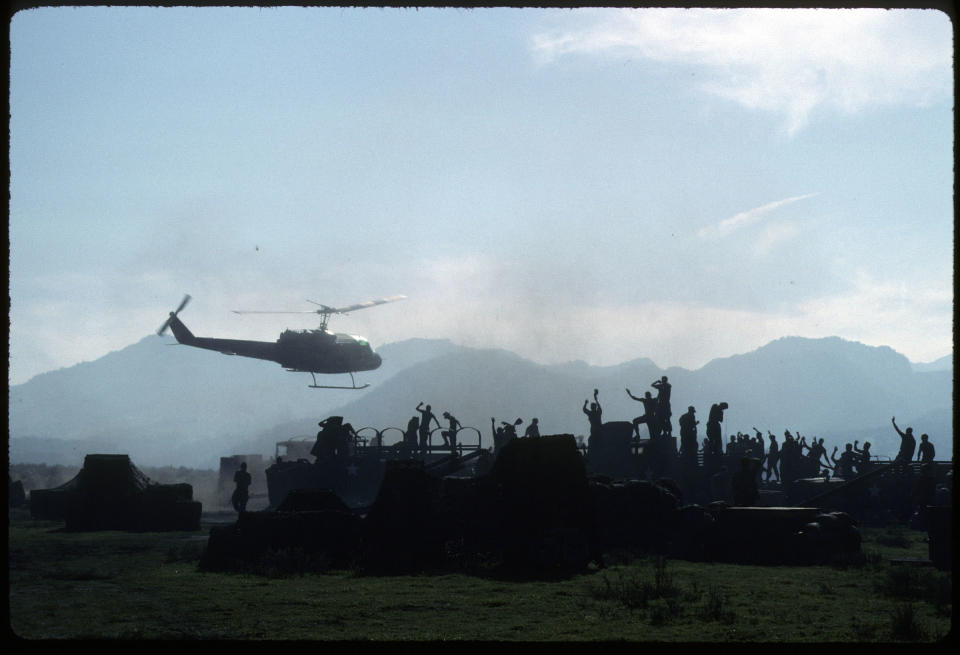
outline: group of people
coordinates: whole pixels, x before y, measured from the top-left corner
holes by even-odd
[[[427,452],[430,448],[430,434],[433,429],[441,428],[441,435],[443,442],[442,448],[454,451],[457,447],[457,434],[464,427],[456,417],[447,411],[442,412],[442,417],[448,422],[448,427],[444,430],[439,420],[432,411],[432,406],[421,401],[414,410],[420,414],[412,416],[408,422],[404,435],[403,441],[409,448]],[[494,418],[491,418],[491,431],[496,452],[504,445],[517,436],[517,426],[523,423],[523,419],[519,418],[512,423],[501,421],[501,427],[496,427]],[[533,418],[524,433],[523,437],[539,437],[539,418]]]
[[[735,461],[745,457],[757,461],[756,475],[765,474],[766,480],[791,481],[801,477],[824,475],[849,479],[868,472],[876,467],[869,440],[860,448],[859,440],[846,444],[842,453],[837,445],[829,454],[822,438],[813,437],[808,444],[805,436],[785,430],[782,445],[771,431],[767,432],[768,445],[763,433],[754,426],[755,436],[739,432],[731,436],[724,449],[721,427],[724,411],[730,407],[726,401],[712,404],[708,415],[705,440],[698,440],[696,410],[692,405],[679,418],[680,433],[679,458],[684,466],[697,466],[699,453],[707,469],[719,470],[725,457]],[[638,398],[627,388],[627,396],[644,404],[644,414],[632,420],[634,437],[640,442],[640,424],[647,424],[652,453],[660,451],[657,445],[672,436],[670,397],[671,386],[665,375],[650,385],[657,390],[656,398],[648,391]],[[903,465],[912,461],[915,450],[919,462],[926,463],[934,461],[935,449],[927,434],[922,434],[919,449],[910,427],[902,432],[892,417],[892,424],[901,438],[901,447],[893,463]],[[602,412],[597,389],[593,390],[593,403],[585,399],[582,410],[589,420],[591,443],[603,427]]]
[[[494,444],[494,452],[497,453],[509,442],[518,437],[517,431],[517,427],[523,423],[523,418],[518,418],[513,422],[500,421],[501,425],[497,428],[495,418],[491,416],[491,432]],[[525,430],[523,438],[540,438],[539,425],[539,419],[535,417],[531,419],[530,423]]]
[[[635,397],[627,387],[625,391],[630,398],[643,404],[644,408],[644,414],[633,419],[634,434],[638,440],[640,436],[639,425],[645,423],[648,429],[649,439],[655,439],[672,436],[672,430],[670,398],[672,385],[668,381],[667,376],[662,376],[659,380],[655,380],[650,386],[657,390],[657,396],[653,397],[650,391],[645,392],[642,398]],[[597,390],[595,390],[595,399]]]

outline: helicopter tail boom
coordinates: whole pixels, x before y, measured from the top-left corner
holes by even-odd
[[[168,322],[168,325],[179,344],[189,345],[196,345],[197,339],[193,333],[187,328],[177,316],[171,314],[171,317]]]

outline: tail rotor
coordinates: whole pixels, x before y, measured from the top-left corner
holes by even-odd
[[[188,294],[184,296],[184,297],[181,303],[177,309],[170,313],[169,317],[162,325],[157,332],[158,335],[162,335],[170,325],[173,319],[183,310],[192,297]]]

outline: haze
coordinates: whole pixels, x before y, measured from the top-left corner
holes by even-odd
[[[238,316],[230,309],[311,310],[306,299],[339,306],[401,293],[409,299],[333,319],[331,329],[367,336],[375,346],[414,337],[448,338],[463,345],[502,347],[544,364],[579,359],[601,366],[646,356],[662,367],[697,368],[713,358],[747,352],[781,336],[834,337],[890,347],[919,363],[952,353],[953,265],[953,87],[951,23],[943,12],[915,10],[452,9],[55,7],[15,13],[10,24],[10,384],[121,349],[156,330],[186,292],[194,298],[181,317],[196,335],[274,340],[282,329],[316,327],[316,316]]]

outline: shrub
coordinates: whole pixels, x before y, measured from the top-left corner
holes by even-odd
[[[257,561],[248,565],[247,570],[251,573],[270,578],[285,578],[303,575],[309,573],[320,573],[328,571],[330,567],[329,559],[322,553],[318,554],[310,553],[299,547],[287,547],[289,548],[271,549],[267,550]]]
[[[918,576],[919,596],[922,600],[933,605],[937,613],[942,616],[950,616],[952,603],[952,578],[950,573],[944,573],[927,569]]]
[[[614,600],[631,609],[646,609],[651,601],[663,599],[669,600],[672,606],[678,606],[675,599],[681,595],[681,589],[674,583],[673,576],[668,570],[668,559],[658,556],[652,561],[653,573],[652,583],[640,568],[634,567],[617,570],[615,577],[605,571],[601,576],[602,584],[593,588],[592,594],[594,598],[604,600]]]
[[[886,573],[877,584],[877,590],[881,593],[890,597],[904,599],[916,599],[920,597],[919,575],[916,569],[908,566],[893,566],[888,569]]]
[[[727,605],[728,597],[718,585],[711,585],[707,590],[705,602],[701,608],[699,614],[701,619],[705,621],[719,621],[728,624],[734,623],[736,615]]]
[[[892,547],[907,548],[910,544],[910,542],[902,529],[902,528],[895,526],[887,529],[883,534],[878,536],[876,540],[879,544]]]
[[[860,642],[869,641],[873,641],[876,636],[877,626],[874,624],[862,622],[856,615],[851,618],[851,632],[855,639]]]
[[[667,624],[674,618],[682,615],[682,606],[674,597],[651,600],[649,604],[649,621],[652,626],[661,626]]]
[[[926,640],[927,633],[923,626],[919,624],[913,603],[906,603],[895,608],[891,616],[891,635],[893,639],[904,641],[919,641]]]
[[[195,561],[199,562],[205,546],[201,543],[193,542],[183,544],[179,546],[171,545],[167,550],[165,561],[167,563],[194,562]]]

